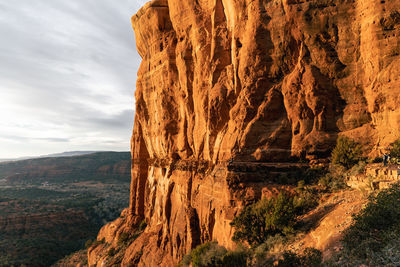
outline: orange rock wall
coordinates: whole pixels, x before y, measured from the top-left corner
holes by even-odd
[[[134,225],[144,218],[148,224],[146,232],[127,249],[122,265],[137,264],[141,266],[171,266],[194,246],[212,239],[227,247],[235,246],[231,241],[232,231],[229,223],[245,200],[273,192],[269,180],[273,172],[262,170],[270,168],[250,162],[282,162],[294,157],[326,157],[340,134],[347,135],[366,145],[371,156],[376,154],[400,136],[400,2],[396,0],[208,0],[185,1],[171,0],[154,0],[143,7],[132,19],[138,50],[143,59],[138,74],[136,95],[136,111],[132,141],[132,178],[129,214],[130,225]],[[232,168],[231,160],[240,165]]]

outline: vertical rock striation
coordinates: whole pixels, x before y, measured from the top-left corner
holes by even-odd
[[[136,95],[136,111],[132,141],[132,177],[130,207],[127,215],[104,227],[98,238],[114,244],[120,233],[146,219],[148,225],[144,233],[129,246],[122,262],[124,266],[135,264],[142,266],[172,266],[192,248],[205,241],[216,240],[222,245],[232,248],[230,220],[246,200],[272,193],[277,188],[272,184],[275,172],[291,168],[265,162],[284,162],[294,157],[322,158],[328,155],[339,134],[347,135],[364,144],[370,156],[376,154],[400,136],[400,2],[395,0],[199,0],[193,1],[155,0],[146,4],[132,19],[139,54],[143,59],[138,74]],[[89,252],[91,265],[101,262],[101,251],[97,249]]]

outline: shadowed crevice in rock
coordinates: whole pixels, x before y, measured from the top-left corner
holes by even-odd
[[[144,217],[145,202],[144,204],[146,190],[145,189],[147,183],[148,173],[148,162],[149,154],[145,143],[143,137],[142,127],[140,125],[138,121],[136,121],[135,126],[134,133],[132,137],[132,167],[131,176],[132,174],[131,182],[131,191],[129,213],[135,216],[138,216],[141,221]],[[140,160],[135,160],[135,158]]]

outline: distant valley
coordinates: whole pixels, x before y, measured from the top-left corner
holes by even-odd
[[[95,238],[98,231],[102,225],[118,217],[123,209],[129,206],[130,152],[98,152],[76,156],[40,158],[0,163],[0,266],[49,266],[69,253],[84,248],[85,241]]]

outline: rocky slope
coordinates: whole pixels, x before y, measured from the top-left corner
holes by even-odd
[[[136,95],[136,111],[132,141],[132,177],[130,206],[127,216],[103,228],[98,237],[115,246],[123,232],[132,232],[143,219],[148,225],[144,233],[127,248],[121,265],[158,266],[171,266],[193,247],[208,240],[214,240],[229,248],[234,246],[231,240],[232,230],[229,224],[235,214],[246,201],[272,194],[278,189],[279,173],[295,171],[302,166],[291,164],[274,166],[273,162],[287,162],[297,158],[323,158],[329,153],[339,134],[347,135],[362,143],[370,155],[374,156],[400,136],[400,56],[400,2],[393,0],[270,0],[266,1],[212,0],[183,1],[171,0],[155,0],[145,5],[132,19],[138,50],[143,59],[138,75]],[[107,261],[106,249],[92,248],[89,252],[89,263],[101,265]]]

